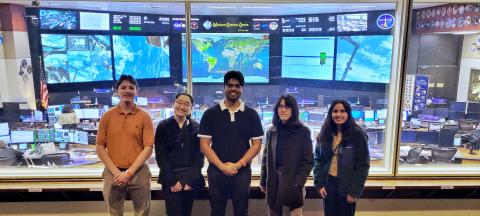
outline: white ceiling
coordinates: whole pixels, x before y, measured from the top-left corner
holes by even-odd
[[[272,16],[302,14],[336,13],[341,12],[352,12],[382,10],[391,10],[395,9],[395,3],[221,3],[218,2],[214,3],[192,3],[192,15],[268,15]],[[128,2],[122,1],[118,2],[112,1],[56,1],[38,0],[41,7],[71,9],[126,12],[137,13],[162,14],[171,15],[184,15],[184,4],[181,2],[174,3],[148,2],[144,1],[140,2]],[[24,5],[28,7],[32,7],[32,0],[16,0],[10,1],[0,0],[0,3],[11,3]],[[417,8],[433,6],[439,4],[427,4],[423,3],[413,5]]]

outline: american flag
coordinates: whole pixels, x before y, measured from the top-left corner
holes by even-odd
[[[42,59],[40,56],[40,98],[42,106],[43,107],[46,109],[48,108],[48,101],[49,97],[48,86],[47,88],[45,73],[43,69]]]

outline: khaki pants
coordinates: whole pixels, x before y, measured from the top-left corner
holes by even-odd
[[[129,182],[126,186],[119,186],[114,183],[114,177],[112,173],[106,168],[104,170],[102,176],[104,184],[103,191],[103,195],[108,207],[108,211],[111,216],[122,216],[124,208],[124,202],[128,193],[130,196],[134,206],[135,216],[148,216],[149,214],[151,194],[150,191],[151,177],[151,173],[147,165],[143,165],[135,174],[135,175]]]
[[[290,209],[289,207],[285,206],[283,206],[282,211],[282,215],[278,214],[271,209],[269,207],[269,211],[268,215],[271,216],[302,216],[302,207],[294,209]]]

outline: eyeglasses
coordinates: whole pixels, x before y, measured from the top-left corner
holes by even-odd
[[[233,87],[237,88],[239,88],[243,87],[239,84],[236,84],[228,83],[226,84],[227,88],[235,88]]]
[[[175,103],[179,106],[187,107],[191,107],[192,106],[189,102],[175,101]]]

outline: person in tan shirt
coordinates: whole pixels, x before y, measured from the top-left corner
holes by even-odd
[[[154,143],[153,123],[149,115],[144,111],[136,106],[134,102],[134,98],[138,92],[138,88],[137,83],[133,77],[129,75],[122,75],[119,79],[115,86],[116,92],[120,99],[119,105],[111,109],[104,114],[100,121],[97,135],[96,148],[97,154],[101,160],[105,165],[105,169],[102,175],[104,183],[103,194],[110,215],[123,215],[123,211],[124,203],[127,193],[129,193],[133,203],[136,216],[145,216],[149,215],[150,203],[150,183],[151,174],[149,169],[145,162],[151,155]]]

